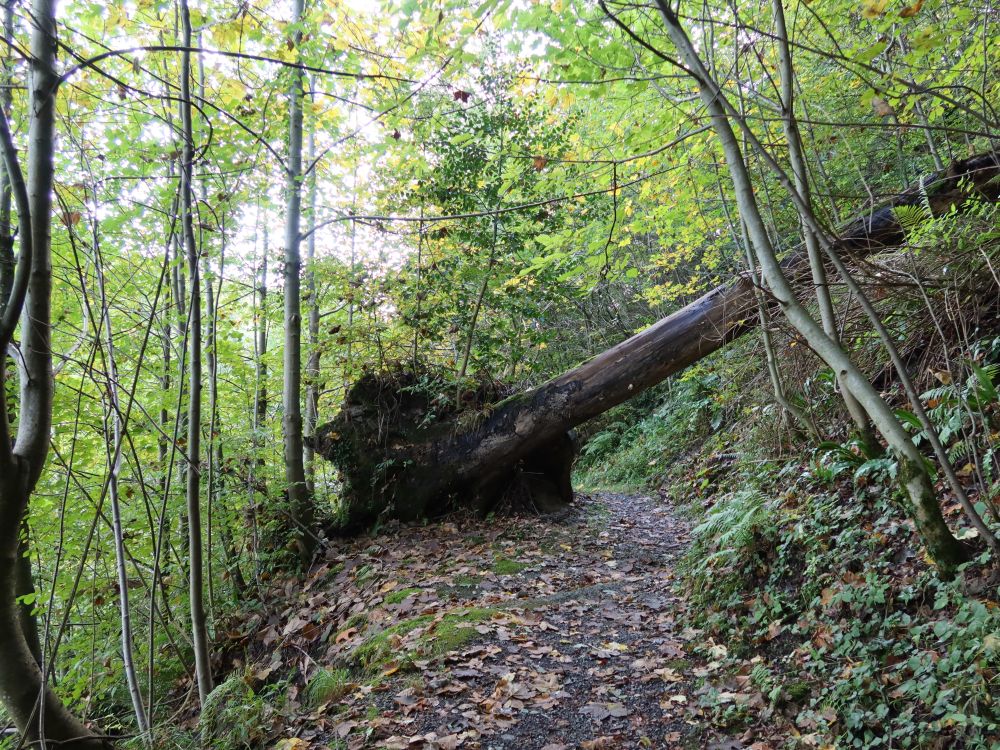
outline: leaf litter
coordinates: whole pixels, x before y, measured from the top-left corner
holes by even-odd
[[[684,626],[687,603],[676,590],[673,566],[687,548],[690,530],[670,508],[648,497],[605,493],[581,497],[563,517],[504,517],[487,521],[465,518],[419,527],[392,527],[375,536],[334,544],[305,580],[273,581],[265,612],[254,613],[228,631],[230,669],[244,667],[251,688],[284,678],[290,683],[269,747],[328,748],[527,750],[700,747],[772,748],[758,731],[734,738],[713,731],[708,714],[712,700],[754,707],[761,697],[734,687],[709,685],[727,648]],[[300,690],[329,669],[351,675],[332,700],[315,707]]]

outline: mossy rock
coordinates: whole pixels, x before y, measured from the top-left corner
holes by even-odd
[[[217,687],[207,696],[199,721],[202,738],[202,746],[216,750],[240,750],[259,747],[267,732],[266,719],[268,707],[264,699],[252,690],[242,674],[235,673]]]

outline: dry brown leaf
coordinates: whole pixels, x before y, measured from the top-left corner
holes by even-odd
[[[871,103],[874,113],[880,117],[888,117],[894,115],[895,111],[890,104],[880,97],[872,97]]]
[[[357,632],[357,628],[349,628],[337,634],[335,638],[335,643],[341,643],[353,637]]]

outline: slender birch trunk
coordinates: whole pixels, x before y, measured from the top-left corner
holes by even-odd
[[[96,226],[93,235],[94,258],[101,317],[98,334],[103,333],[105,338],[107,389],[106,404],[111,422],[110,441],[106,443],[108,463],[110,471],[108,489],[112,510],[112,528],[117,578],[119,590],[119,609],[121,628],[121,645],[126,684],[135,714],[138,731],[145,745],[151,746],[150,728],[136,671],[129,599],[129,585],[119,489],[124,431],[124,416],[119,395],[119,378],[110,309],[105,283],[104,266],[99,247]]]
[[[772,0],[778,40],[781,77],[780,87],[783,128],[787,143],[795,188],[806,205],[811,206],[811,193],[801,136],[794,110],[794,75],[782,0]],[[800,217],[800,224],[811,270],[813,283],[823,329],[829,337],[840,345],[838,326],[822,252],[816,236],[806,217]],[[857,429],[859,438],[871,449],[878,446],[870,420],[866,412],[838,377],[837,381],[843,401]]]
[[[312,168],[309,181],[309,199],[306,279],[309,315],[308,319],[309,351],[305,372],[306,390],[305,419],[304,430],[306,483],[309,495],[314,497],[316,472],[315,455],[313,445],[318,419],[318,404],[320,388],[320,376],[321,354],[319,343],[319,328],[320,318],[318,286],[316,276],[316,242],[315,238],[317,187],[317,180],[315,160],[315,134],[310,132],[308,140],[308,161]]]

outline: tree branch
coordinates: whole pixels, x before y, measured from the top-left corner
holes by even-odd
[[[20,249],[17,267],[9,299],[5,301],[3,316],[0,320],[0,351],[5,350],[12,337],[22,310],[27,290],[33,254],[31,219],[27,190],[11,133],[6,113],[0,110],[0,145],[9,181],[18,210]]]
[[[381,74],[352,73],[283,60],[266,56],[247,53],[208,49],[198,47],[171,45],[145,45],[119,50],[111,50],[83,60],[66,70],[57,80],[60,85],[77,72],[91,67],[105,59],[144,52],[168,52],[206,54],[239,59],[245,59],[274,64],[307,72],[357,80],[378,79],[407,84],[419,83],[416,80]]]

